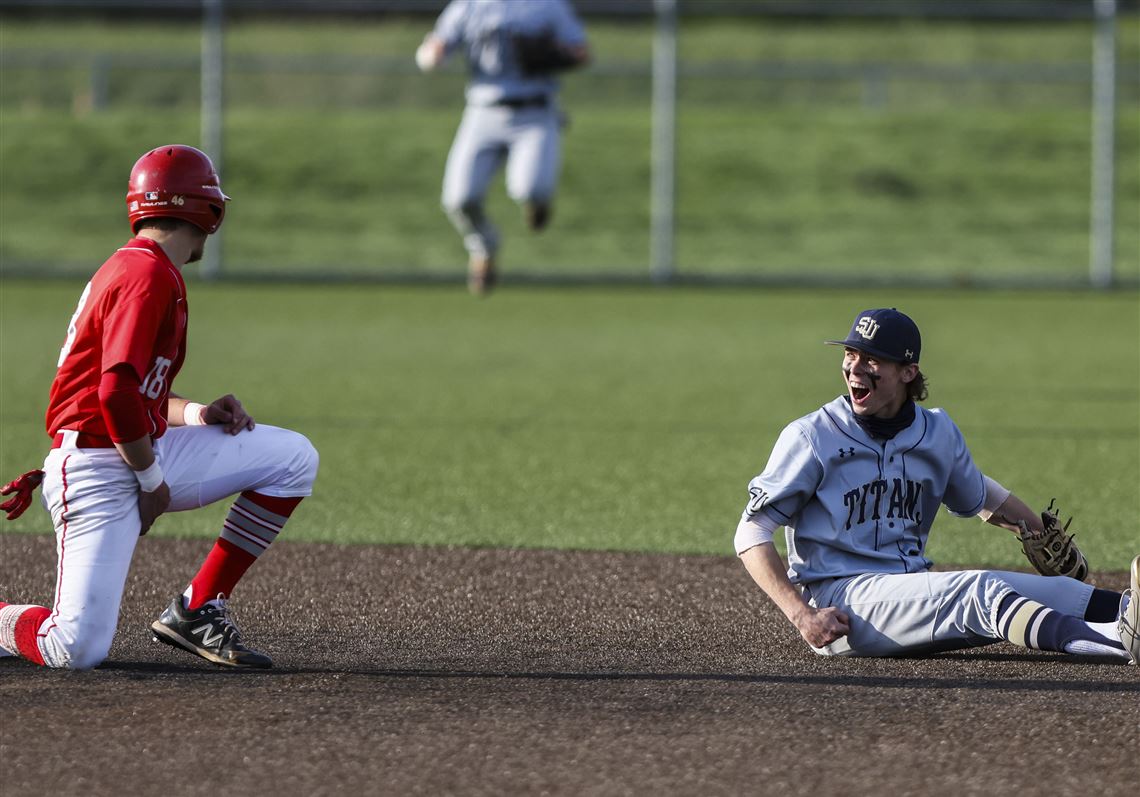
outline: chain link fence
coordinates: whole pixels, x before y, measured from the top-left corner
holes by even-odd
[[[678,32],[673,279],[684,282],[1064,286],[1088,284],[1092,27],[1087,13],[1058,19],[942,20],[866,16],[836,20],[769,16],[682,16]],[[227,21],[224,68],[224,184],[234,198],[221,245],[221,277],[236,279],[460,280],[466,256],[438,205],[443,163],[462,109],[463,65],[453,62],[440,74],[420,75],[410,57],[432,18],[357,9],[352,16],[236,15]],[[123,239],[125,176],[134,157],[159,142],[200,143],[201,47],[199,24],[191,16],[152,22],[11,10],[0,3],[0,262],[4,275],[87,274]],[[632,6],[628,15],[586,15],[595,61],[564,80],[562,103],[568,115],[562,183],[551,230],[531,235],[498,181],[487,200],[505,240],[503,259],[507,281],[641,282],[650,280],[653,19]],[[1135,286],[1140,278],[1140,123],[1135,14],[1121,19],[1117,104],[1115,285]],[[70,234],[52,239],[62,216]],[[720,14],[746,8],[721,3]]]

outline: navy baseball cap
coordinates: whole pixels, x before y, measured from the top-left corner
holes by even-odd
[[[858,312],[846,340],[827,340],[826,344],[852,348],[880,358],[906,364],[919,362],[921,339],[918,327],[912,319],[894,308],[880,308]]]

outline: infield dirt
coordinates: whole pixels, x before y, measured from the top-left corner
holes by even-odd
[[[886,660],[824,659],[814,655],[732,558],[436,548],[277,544],[245,579],[234,596],[237,620],[249,642],[275,657],[275,670],[233,673],[151,641],[146,627],[194,571],[210,544],[206,540],[141,540],[124,597],[118,635],[107,663],[91,673],[48,671],[14,659],[0,659],[0,795],[207,794],[700,794],[1136,795],[1140,760],[1140,669],[1115,663],[1022,651],[1006,644],[930,657]],[[49,536],[0,534],[0,598],[51,604],[55,543]],[[1092,577],[1100,587],[1124,588],[1125,575],[1100,573]]]

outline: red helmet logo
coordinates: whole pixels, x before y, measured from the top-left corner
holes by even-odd
[[[210,235],[220,227],[225,214],[225,203],[230,199],[221,190],[219,177],[209,157],[198,149],[183,145],[169,145],[154,149],[138,159],[131,171],[127,197],[128,215],[133,233],[137,231],[138,222],[146,218],[166,217],[187,220]]]

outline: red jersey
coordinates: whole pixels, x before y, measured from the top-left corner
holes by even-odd
[[[84,290],[70,324],[60,354],[57,373],[52,385],[46,415],[46,431],[53,436],[61,429],[78,431],[110,439],[98,395],[102,374],[121,364],[128,364],[138,375],[149,434],[155,439],[166,431],[166,407],[172,383],[184,362],[188,314],[184,279],[157,242],[136,236],[110,257],[100,268]]]

